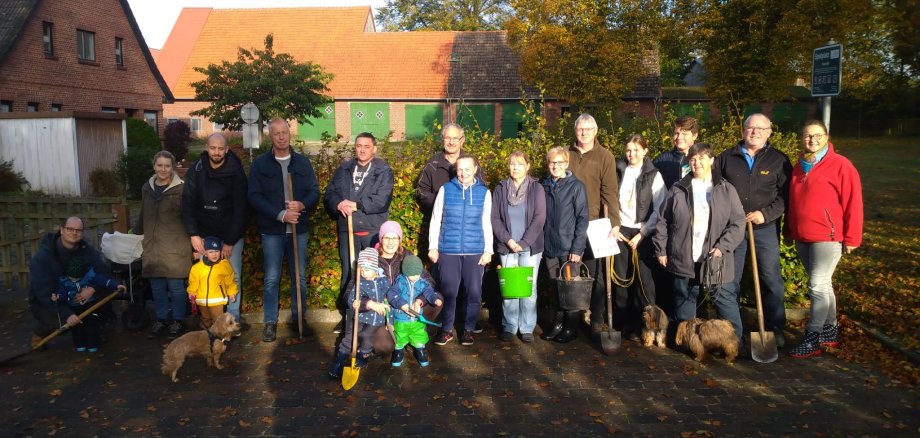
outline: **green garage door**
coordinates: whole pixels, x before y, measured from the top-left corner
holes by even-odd
[[[475,104],[473,105],[463,105],[458,107],[458,122],[466,131],[473,130],[483,133],[494,135],[495,127],[495,104]]]
[[[439,126],[443,125],[443,107],[439,104],[407,104],[405,107],[405,131],[406,139],[413,139],[422,138],[432,132],[437,130],[436,124]]]
[[[501,133],[502,139],[516,138],[520,132],[524,131],[524,124],[525,108],[520,102],[508,102],[506,103],[502,103],[501,124]]]
[[[388,138],[390,129],[389,122],[389,103],[350,103],[351,119],[351,129],[352,135],[350,141],[354,140],[355,136],[363,132],[370,132],[380,141],[384,140]]]
[[[301,141],[318,141],[322,140],[322,135],[325,131],[330,136],[334,137],[336,133],[335,126],[335,119],[334,104],[331,103],[324,106],[320,109],[323,115],[318,118],[311,117],[307,119],[313,124],[303,123],[298,124],[298,135]]]
[[[697,103],[675,102],[671,104],[671,108],[675,115],[680,116],[688,116],[696,118],[701,124],[708,124],[709,120],[709,116],[708,105],[705,103]]]

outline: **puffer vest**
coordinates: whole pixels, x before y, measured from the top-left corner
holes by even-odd
[[[463,188],[457,177],[453,179],[444,186],[444,201],[442,219],[442,225],[439,240],[439,251],[446,254],[483,254],[485,242],[483,234],[483,209],[488,188],[477,179],[469,188]]]

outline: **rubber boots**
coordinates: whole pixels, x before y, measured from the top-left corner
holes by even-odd
[[[555,337],[553,340],[560,343],[567,343],[577,339],[581,323],[581,311],[565,311],[565,327],[562,333]]]
[[[350,355],[343,353],[337,353],[336,358],[329,370],[328,373],[329,378],[333,380],[340,379],[342,375],[344,367],[350,360]]]
[[[551,330],[543,335],[543,339],[548,341],[553,340],[561,334],[564,328],[565,315],[565,311],[556,311],[554,315],[554,320]]]

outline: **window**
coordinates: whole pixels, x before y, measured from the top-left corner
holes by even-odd
[[[62,109],[62,104],[58,104],[51,104],[51,111],[54,112],[60,112]]]
[[[115,62],[117,67],[124,67],[123,50],[123,38],[115,38]]]
[[[158,131],[157,118],[158,120],[157,111],[144,111],[144,120],[151,126]]]
[[[219,123],[213,122],[212,125],[212,130],[215,132],[220,132],[224,130],[224,125]]]
[[[43,50],[46,57],[54,57],[53,36],[53,23],[47,22],[43,22]]]
[[[81,30],[77,30],[77,51],[79,60],[86,61],[95,62],[95,44],[94,39],[95,33]]]
[[[137,111],[136,109],[126,108],[125,108],[124,112],[128,117],[129,118],[135,118],[135,115]]]
[[[175,118],[167,118],[166,124],[169,125],[171,124],[179,121],[179,119]]]
[[[28,102],[27,105],[27,112],[38,112],[38,103],[34,102]]]
[[[118,113],[118,108],[116,107],[102,107],[101,110],[101,112],[106,113]]]
[[[13,101],[3,100],[1,101],[0,102],[0,112],[12,112],[13,105]]]
[[[191,118],[190,121],[190,130],[193,132],[200,132],[201,130],[201,118]]]

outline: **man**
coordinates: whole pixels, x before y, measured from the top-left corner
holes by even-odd
[[[350,261],[349,240],[347,222],[348,216],[352,218],[354,233],[354,253],[358,254],[362,250],[377,243],[380,226],[387,221],[389,207],[391,202],[394,182],[392,169],[381,159],[375,157],[377,140],[370,132],[364,132],[355,137],[354,158],[344,161],[338,168],[325,192],[324,201],[325,208],[332,218],[337,220],[338,246],[342,273],[339,296],[336,303],[342,318],[334,329],[334,333],[341,333],[344,328],[346,304],[345,296],[348,282],[354,275]]]
[[[784,346],[783,330],[785,325],[784,296],[784,282],[781,274],[779,232],[780,219],[786,208],[788,197],[788,184],[791,173],[791,163],[785,154],[771,147],[768,142],[771,132],[771,122],[764,114],[752,114],[743,123],[743,140],[736,146],[728,149],[719,155],[716,165],[719,174],[735,187],[742,204],[746,221],[752,223],[760,285],[762,290],[765,328],[774,331],[778,348]],[[738,297],[749,245],[747,232],[734,252],[734,295]]]
[[[652,162],[661,174],[667,191],[674,183],[690,173],[690,167],[687,158],[688,149],[697,141],[699,129],[697,121],[694,117],[682,116],[675,120],[672,140],[674,145],[674,149],[662,153]]]
[[[456,176],[455,162],[460,155],[465,141],[465,133],[463,128],[455,123],[447,123],[442,130],[442,144],[443,150],[434,154],[425,165],[419,177],[418,186],[418,201],[422,208],[422,212],[429,220],[438,190],[446,183]],[[475,175],[477,179],[485,184],[484,176],[480,167]]]
[[[245,229],[248,222],[247,181],[242,162],[229,148],[225,137],[218,132],[208,136],[205,149],[200,158],[190,166],[185,177],[182,201],[182,219],[194,250],[199,257],[205,254],[204,238],[210,236],[218,237],[223,242],[222,257],[228,259],[234,271],[234,279],[240,292],[235,302],[228,304],[227,310],[240,322],[240,306],[243,289],[241,285],[242,257]]]
[[[29,300],[30,308],[37,324],[31,341],[33,347],[44,338],[59,328],[64,322],[71,327],[81,323],[79,318],[65,300],[53,300],[52,296],[58,287],[60,278],[66,274],[68,265],[72,259],[79,257],[86,261],[98,274],[109,275],[109,266],[99,252],[83,239],[85,223],[78,217],[69,217],[62,222],[59,232],[48,233],[42,239],[38,250],[30,261],[29,276]],[[92,286],[86,286],[76,295],[79,300],[86,301],[97,292]]]
[[[303,318],[303,335],[312,336],[313,332],[307,324],[304,315],[299,314],[296,277],[299,272],[300,304],[306,304],[308,250],[308,232],[310,228],[310,213],[319,201],[319,189],[315,173],[309,158],[294,151],[290,145],[290,128],[284,119],[273,119],[269,125],[269,132],[272,143],[271,151],[260,156],[253,161],[250,171],[248,199],[255,211],[263,248],[264,281],[263,286],[263,309],[264,325],[262,341],[271,342],[276,340],[279,311],[280,281],[283,257],[287,254],[291,283],[291,329],[298,332],[298,321]],[[296,239],[296,258],[294,251],[294,239]],[[295,258],[298,263],[295,270]]]
[[[569,167],[575,177],[583,183],[586,189],[589,221],[605,217],[604,207],[608,207],[607,216],[612,228],[607,238],[613,239],[618,235],[620,224],[616,162],[612,153],[596,142],[598,126],[593,116],[583,113],[575,121],[576,142],[569,150]],[[590,312],[592,336],[599,338],[605,318],[606,300],[606,292],[605,281],[609,281],[604,266],[606,259],[595,259],[593,254],[586,253],[583,261],[595,280],[591,300]]]

